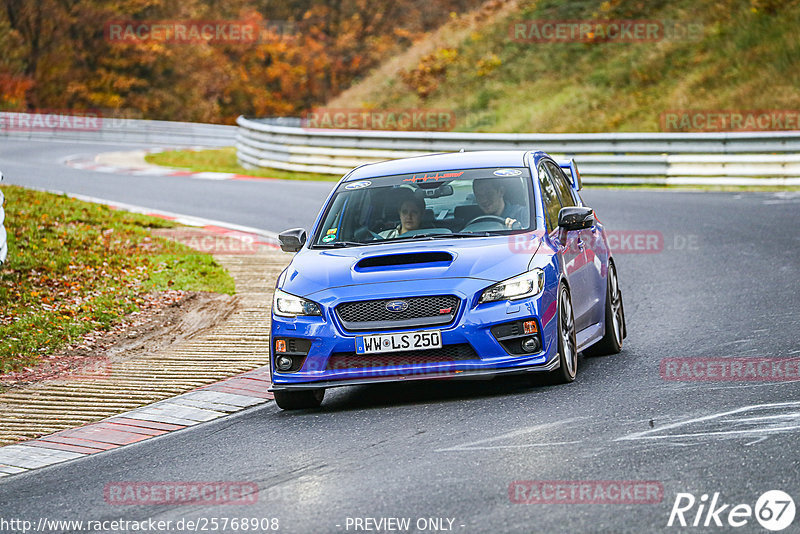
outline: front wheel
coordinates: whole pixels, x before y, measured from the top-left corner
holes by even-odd
[[[569,291],[565,285],[561,284],[559,289],[557,314],[558,326],[558,348],[559,368],[549,373],[548,380],[551,384],[565,384],[574,381],[577,371],[578,358],[573,310]]]
[[[311,390],[285,391],[274,391],[274,398],[278,407],[284,410],[294,410],[318,408],[321,404],[324,397],[325,389],[313,389]]]
[[[609,262],[608,269],[605,314],[605,325],[604,336],[596,343],[583,351],[585,356],[594,356],[609,355],[619,353],[622,348],[623,340],[627,333],[626,328],[624,310],[621,293],[615,268],[613,263]]]

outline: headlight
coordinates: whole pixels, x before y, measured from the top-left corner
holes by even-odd
[[[309,300],[289,294],[277,288],[274,293],[273,304],[273,311],[276,315],[284,317],[309,316],[321,316],[321,311],[318,304]]]
[[[511,300],[523,298],[535,295],[542,291],[544,284],[544,273],[542,269],[537,268],[517,276],[498,283],[484,290],[479,300],[479,303],[490,302],[504,300]]]

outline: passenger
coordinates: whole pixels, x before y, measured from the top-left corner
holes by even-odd
[[[505,186],[501,180],[495,179],[480,178],[473,181],[473,191],[476,202],[483,212],[487,215],[492,215],[500,217],[504,220],[504,224],[507,228],[511,229],[514,224],[518,224],[520,228],[527,225],[529,215],[523,206],[506,202],[504,196],[506,192]]]
[[[410,192],[402,198],[398,212],[400,223],[397,227],[380,233],[381,236],[387,239],[395,238],[410,231],[419,229],[425,209],[425,203],[423,199]]]

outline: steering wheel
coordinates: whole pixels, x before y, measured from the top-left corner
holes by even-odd
[[[497,222],[505,228],[506,218],[500,216],[494,215],[481,215],[470,220],[464,227],[464,229],[475,223],[482,222]],[[522,228],[521,223],[515,220],[515,221],[512,225],[512,229],[515,229],[514,226],[517,226],[516,230]]]
[[[368,236],[372,238],[372,240],[380,240],[384,239],[382,236],[370,230],[367,226],[363,226],[354,233],[355,238],[361,240]]]

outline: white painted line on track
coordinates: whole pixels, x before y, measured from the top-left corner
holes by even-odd
[[[716,436],[754,436],[800,430],[800,401],[773,403],[752,405],[674,423],[649,430],[638,432],[617,438],[613,441],[656,440],[682,438],[702,438]],[[792,410],[782,414],[739,418],[731,416],[754,410]],[[744,429],[738,428],[725,428],[718,430],[703,430],[702,425],[706,423],[713,424],[727,424],[731,426],[753,423],[753,427]],[[668,431],[700,423],[701,428],[694,432],[668,433]],[[768,426],[770,422],[778,419],[782,420],[781,424]],[[755,426],[758,422],[764,422],[763,427]],[[791,421],[787,425],[786,418]]]
[[[533,433],[547,430],[583,419],[582,417],[549,423],[545,423],[512,431],[507,433],[451,447],[436,450],[435,452],[459,452],[477,450],[485,450],[511,448],[519,448],[573,444],[581,443],[581,441],[543,442],[529,443],[513,445],[484,445],[484,444],[517,437]]]

